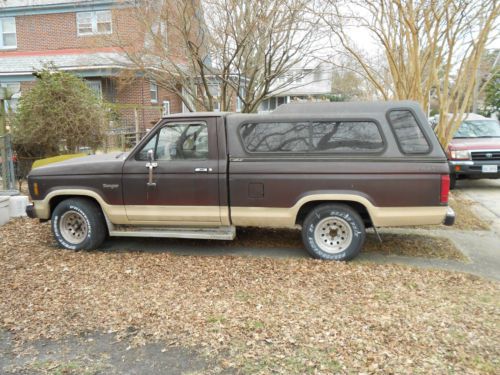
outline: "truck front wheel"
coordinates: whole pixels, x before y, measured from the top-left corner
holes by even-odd
[[[99,207],[93,201],[83,198],[70,198],[59,203],[53,211],[51,221],[53,234],[58,244],[65,249],[76,250],[85,250],[94,249],[100,246],[103,242],[106,236],[106,229],[104,217]]]
[[[319,259],[345,261],[352,259],[360,252],[365,240],[365,229],[363,221],[357,212],[347,205],[341,204],[330,204],[326,205],[321,205],[312,210],[305,219],[302,228],[302,237],[305,247],[312,256]]]

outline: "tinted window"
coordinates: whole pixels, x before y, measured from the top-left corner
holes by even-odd
[[[240,130],[240,134],[246,149],[251,152],[304,152],[309,150],[309,123],[249,123],[242,126]]]
[[[252,152],[379,152],[385,147],[376,123],[367,121],[353,122],[328,122],[302,123],[256,123],[244,124],[240,130],[240,134],[247,151]]]
[[[312,124],[312,145],[313,151],[326,152],[378,152],[383,150],[384,146],[383,140],[377,126],[374,122],[362,121],[364,122],[317,122]]]
[[[152,138],[138,154],[138,160],[147,160],[147,151],[151,149],[155,149],[155,160],[177,160],[204,159],[208,159],[208,132],[207,125],[203,123],[198,123],[194,124],[190,124],[170,124],[160,129],[156,136]]]
[[[399,110],[389,112],[389,118],[397,139],[401,148],[404,153],[424,153],[429,151],[430,149],[429,145],[420,128],[415,118],[411,112],[406,110]]]

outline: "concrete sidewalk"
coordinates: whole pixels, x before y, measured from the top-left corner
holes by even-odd
[[[446,230],[440,229],[421,229],[391,228],[388,232],[397,233],[411,233],[438,236],[448,238],[471,260],[468,264],[456,261],[396,256],[387,256],[379,254],[363,254],[358,258],[362,261],[370,261],[380,263],[397,263],[429,268],[438,268],[466,272],[491,279],[500,280],[500,180],[465,180],[458,181],[456,191],[475,203],[472,208],[478,217],[490,224],[491,231],[467,231],[450,228]]]
[[[428,268],[443,269],[469,273],[490,279],[500,280],[500,236],[495,231],[466,231],[435,229],[416,229],[392,228],[388,230],[381,231],[382,241],[384,233],[413,234],[428,235],[447,238],[451,240],[460,251],[471,260],[466,263],[458,261],[430,258],[424,258],[393,255],[387,255],[372,253],[361,253],[355,261],[380,263],[381,264],[393,263]]]

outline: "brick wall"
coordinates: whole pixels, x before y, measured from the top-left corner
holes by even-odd
[[[30,89],[36,84],[36,81],[24,81],[20,83],[21,94],[22,93],[26,92]]]
[[[112,27],[113,33],[109,35],[83,36],[77,36],[77,12],[48,14],[21,16],[16,16],[17,52],[28,52],[54,50],[79,49],[93,49],[125,44],[135,46],[144,47],[144,38],[134,14],[134,8],[112,9]],[[131,127],[135,126],[135,114],[134,107],[138,107],[137,112],[140,125],[142,130],[150,128],[161,118],[161,107],[164,100],[170,101],[170,113],[177,113],[182,112],[182,102],[178,96],[163,89],[159,88],[158,93],[158,103],[151,103],[150,87],[149,82],[142,79],[134,79],[125,84],[116,84],[115,102],[120,105],[119,111],[124,124]],[[35,84],[35,81],[21,83],[21,92],[28,90]],[[172,44],[171,52],[175,55],[179,54],[179,49]],[[175,38],[175,30],[167,34],[170,42]]]
[[[113,19],[112,22],[113,35],[81,36],[77,36],[77,28],[76,13],[64,13],[20,16],[16,16],[17,47],[16,51],[36,51],[66,49],[87,48],[111,46],[117,37],[124,38],[132,43],[139,43],[140,37],[137,33],[137,27],[131,8],[112,10]]]
[[[161,118],[161,108],[163,101],[170,101],[170,109],[171,113],[178,113],[182,112],[182,103],[180,98],[175,94],[158,87],[158,103],[151,103],[151,95],[149,82],[143,79],[137,79],[125,84],[118,85],[116,99],[117,103],[121,104],[120,113],[123,123],[134,127],[135,121],[135,115],[133,105],[141,106],[137,110],[139,122],[143,130],[152,128],[155,123]],[[130,104],[130,108],[125,108],[129,106]]]

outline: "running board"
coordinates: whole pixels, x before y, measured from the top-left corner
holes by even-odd
[[[203,239],[220,240],[233,240],[236,235],[236,230],[234,226],[207,228],[179,228],[171,227],[167,228],[163,227],[151,227],[113,226],[113,229],[109,231],[109,236],[122,237],[144,237],[167,238]]]

